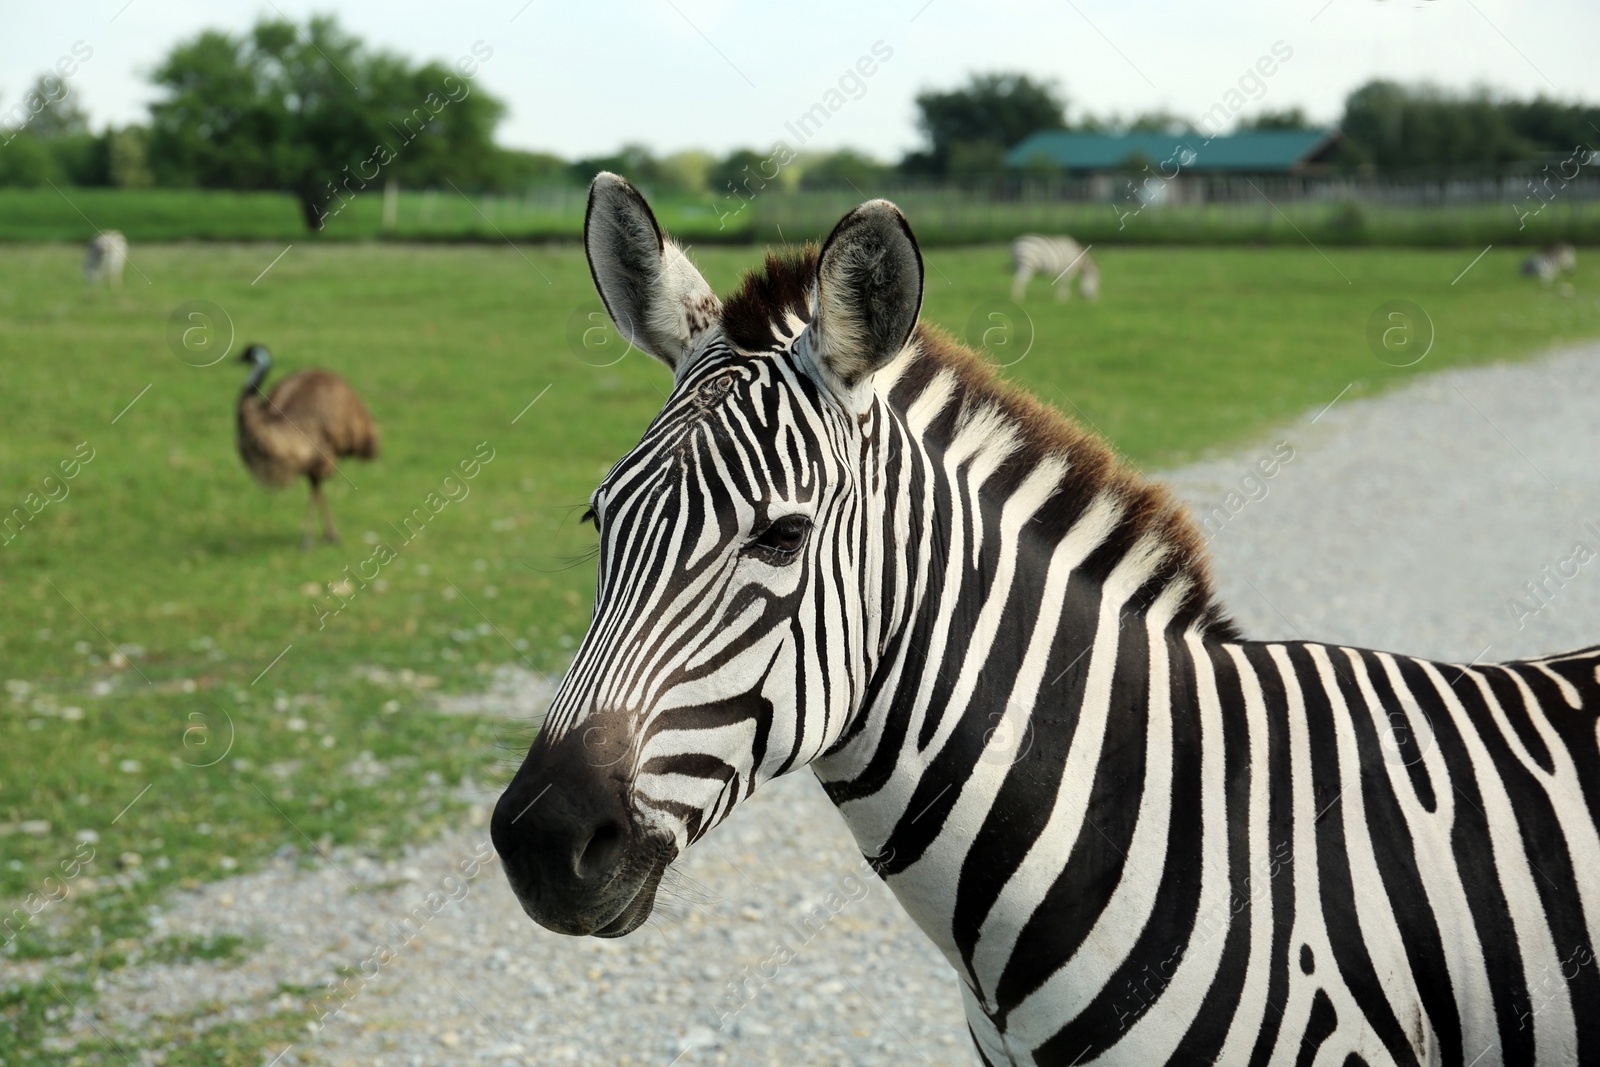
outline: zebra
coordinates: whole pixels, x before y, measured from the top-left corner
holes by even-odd
[[[1099,271],[1087,249],[1068,236],[1054,237],[1027,234],[1017,238],[1010,247],[1013,275],[1012,301],[1021,304],[1031,277],[1036,273],[1050,276],[1059,300],[1069,300],[1075,276],[1083,296],[1090,301],[1098,300],[1099,291]]]
[[[99,232],[87,245],[84,267],[85,280],[90,283],[104,282],[111,287],[120,286],[123,270],[128,258],[128,242],[121,232],[113,230]]]
[[[1527,258],[1522,265],[1522,275],[1529,277],[1538,277],[1544,284],[1549,284],[1562,274],[1576,270],[1576,254],[1573,246],[1566,243],[1558,243],[1542,249],[1536,254]]]
[[[1200,533],[1172,497],[1125,466],[1103,442],[999,379],[972,353],[918,318],[924,282],[921,254],[904,216],[880,199],[849,212],[820,247],[769,256],[723,303],[625,180],[603,173],[592,183],[584,227],[587,258],[603,303],[625,339],[670,367],[674,386],[660,413],[589,498],[599,548],[593,618],[541,728],[492,815],[491,837],[522,910],[539,925],[564,934],[622,937],[648,920],[665,869],[765,781],[809,764],[875,871],[957,974],[972,1046],[983,1064],[1600,1064],[1600,832],[1600,646],[1526,662],[1458,665],[1307,641],[1247,641],[1214,598]]]

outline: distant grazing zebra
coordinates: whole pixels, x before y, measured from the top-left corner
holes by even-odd
[[[1069,300],[1073,281],[1077,277],[1083,297],[1095,301],[1099,294],[1099,271],[1087,249],[1068,236],[1048,237],[1030,234],[1018,237],[1012,246],[1012,265],[1014,273],[1012,300],[1019,304],[1023,299],[1030,279],[1036,273],[1051,277],[1058,299]]]
[[[1600,647],[1526,662],[1462,666],[1306,641],[1245,641],[1213,597],[1199,533],[1179,506],[1064,417],[997,380],[982,361],[937,330],[917,326],[924,267],[907,222],[890,203],[874,200],[845,216],[818,252],[772,257],[723,305],[628,183],[605,173],[592,186],[584,238],[592,274],[619,331],[673,369],[674,389],[639,444],[610,469],[589,501],[599,545],[594,617],[539,734],[492,816],[492,838],[525,913],[555,932],[620,937],[649,918],[664,870],[766,780],[810,764],[872,865],[959,975],[972,1041],[986,1064],[1600,1065],[1600,747]]]
[[[1565,242],[1546,247],[1523,262],[1522,271],[1524,276],[1536,277],[1547,284],[1555,280],[1561,274],[1575,270],[1576,262],[1576,254],[1573,246]]]
[[[123,270],[128,258],[128,244],[123,234],[112,229],[98,233],[88,244],[84,264],[85,279],[91,283],[103,282],[112,287],[120,286]]]

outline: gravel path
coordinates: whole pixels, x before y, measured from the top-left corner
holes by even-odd
[[[1423,378],[1407,390],[1368,401],[1342,400],[1233,457],[1189,467],[1164,478],[1209,526],[1220,595],[1249,637],[1322,639],[1456,661],[1525,658],[1600,643],[1600,344],[1591,344],[1526,363],[1445,373]],[[1265,479],[1255,464],[1272,456],[1281,441],[1293,448],[1293,457]],[[1531,594],[1526,585],[1543,581],[1543,598]]]
[[[492,859],[467,880],[487,844],[487,796],[460,830],[386,865],[349,853],[310,873],[285,864],[178,896],[159,919],[156,934],[247,932],[262,945],[240,963],[130,967],[108,977],[96,1010],[100,1024],[136,1033],[149,1015],[177,1013],[208,999],[246,1016],[310,1001],[335,1012],[277,1062],[343,1065],[610,1063],[629,1064],[967,1064],[964,1029],[953,975],[880,884],[861,877],[854,843],[809,774],[797,774],[769,786],[686,858],[650,925],[621,942],[563,938],[535,928],[522,916]],[[1600,562],[1575,562],[1575,543],[1600,550],[1600,350],[1599,344],[1515,366],[1443,374],[1373,402],[1344,399],[1236,456],[1178,471],[1168,479],[1200,515],[1210,515],[1223,597],[1252,637],[1310,636],[1455,659],[1535,654],[1600,641]],[[543,681],[510,668],[498,673],[492,694],[455,710],[505,713],[549,698]],[[1578,573],[1540,602],[1523,588],[1548,566]],[[734,1001],[732,984],[788,950],[795,956],[766,984],[753,977]],[[344,972],[342,994],[282,992],[282,985],[320,989]],[[1260,478],[1259,459],[1279,459],[1271,478]]]

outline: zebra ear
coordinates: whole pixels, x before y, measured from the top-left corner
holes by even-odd
[[[868,377],[896,357],[903,348],[916,323],[922,299],[924,272],[920,250],[904,215],[886,199],[864,203],[840,221],[825,242],[819,257],[816,307],[808,349],[814,362],[837,392],[849,395]]]
[[[721,305],[714,292],[680,249],[664,235],[645,199],[629,182],[614,174],[602,171],[591,183],[584,228],[585,251],[592,276],[611,319],[626,341],[658,359],[676,372],[682,369],[708,327],[718,319]]]

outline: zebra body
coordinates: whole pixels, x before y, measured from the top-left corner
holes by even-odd
[[[1593,957],[1600,906],[1600,846],[1595,829],[1600,649],[1522,664],[1460,667],[1317,644],[1244,642],[1211,598],[1199,536],[1176,504],[1120,467],[1103,444],[998,381],[968,352],[916,321],[921,259],[899,212],[879,201],[848,215],[819,254],[769,263],[723,306],[624,182],[602,175],[592,193],[585,243],[602,297],[628,339],[673,367],[676,387],[661,414],[592,498],[600,545],[595,617],[532,750],[495,810],[494,840],[525,912],[552,930],[620,937],[647,919],[663,869],[765,780],[810,763],[870,862],[959,975],[974,1045],[985,1063],[1504,1064],[1600,1062],[1600,972]]]
[[[1571,244],[1559,243],[1547,247],[1524,261],[1522,269],[1523,276],[1536,277],[1547,284],[1557,279],[1561,274],[1573,271],[1576,267],[1576,252]]]
[[[1083,296],[1091,301],[1099,298],[1099,274],[1097,266],[1086,248],[1068,236],[1050,237],[1029,234],[1016,238],[1011,247],[1012,268],[1014,273],[1012,296],[1013,302],[1021,303],[1030,280],[1036,273],[1050,278],[1059,300],[1069,300],[1075,278]]]
[[[85,280],[91,283],[103,282],[112,287],[120,286],[123,271],[128,258],[128,244],[123,234],[114,230],[99,232],[87,245],[84,266]]]

